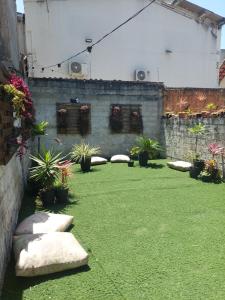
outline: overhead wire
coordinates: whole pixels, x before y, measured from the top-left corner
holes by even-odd
[[[151,1],[141,9],[134,14],[112,30],[103,36],[98,40],[94,43],[82,50],[66,59],[62,61],[55,64],[50,65],[46,66],[42,66],[42,70],[43,72],[45,68],[46,69],[52,68],[58,66],[58,67],[65,63],[65,62],[69,61],[74,58],[86,52],[92,53],[91,52],[93,48],[94,47],[100,43],[109,36],[122,27],[129,22],[135,18],[150,6],[157,0],[153,0]]]

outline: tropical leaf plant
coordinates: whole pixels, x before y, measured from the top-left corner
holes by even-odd
[[[49,150],[44,150],[42,154],[38,154],[37,156],[30,155],[31,160],[35,163],[35,166],[30,168],[30,178],[39,183],[42,187],[42,188],[49,189],[54,185],[54,183],[58,178],[60,174],[60,170],[58,166],[58,163],[62,161],[61,153],[54,154],[53,151]]]
[[[46,130],[48,125],[48,122],[46,121],[40,121],[42,122],[33,125],[32,130],[32,136],[44,135],[46,134]]]
[[[146,152],[149,154],[149,158],[151,159],[156,157],[159,152],[163,150],[162,149],[158,141],[148,138],[144,136],[140,136],[137,140],[137,145],[135,146],[131,149],[134,154],[136,155],[140,153],[141,152]]]
[[[92,157],[92,156],[97,155],[101,153],[100,147],[94,147],[90,145],[83,142],[82,143],[74,145],[70,154],[72,159],[75,161],[80,163],[83,160],[85,160]]]

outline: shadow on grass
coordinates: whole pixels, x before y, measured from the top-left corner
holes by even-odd
[[[33,196],[35,204],[36,211],[42,211],[54,213],[65,213],[67,208],[72,207],[70,206],[78,205],[79,203],[79,199],[75,197],[77,196],[75,194],[70,192],[69,195],[69,201],[64,203],[60,203],[50,204],[46,206],[43,206],[42,202],[39,196]]]
[[[100,169],[92,167],[90,171],[84,172],[80,169],[73,172],[74,174],[78,173],[79,174],[85,174],[83,175],[93,173],[101,171]]]
[[[161,169],[165,167],[166,166],[162,164],[152,163],[148,163],[148,166],[147,167],[154,169]]]
[[[88,271],[91,269],[87,266],[82,267],[72,270],[70,270],[53,274],[30,278],[16,277],[15,272],[15,260],[12,252],[11,258],[6,271],[5,279],[2,294],[2,300],[23,300],[23,291],[31,287],[46,281],[58,279],[67,276],[75,275],[75,274]],[[32,195],[30,191],[26,191],[22,203],[18,219],[18,222],[20,222],[27,217],[39,210],[53,212],[55,213],[64,212],[65,208],[73,205],[77,205],[78,201],[72,193],[69,194],[69,202],[67,203],[57,204],[44,208],[40,200],[36,195]],[[72,229],[74,225],[72,224],[68,229],[68,231]]]
[[[76,269],[65,271],[60,272],[52,274],[39,276],[35,277],[16,277],[15,272],[14,265],[15,267],[15,261],[12,253],[11,259],[6,272],[5,278],[5,282],[2,293],[2,300],[22,300],[23,298],[23,291],[30,288],[47,281],[56,280],[64,277],[71,276],[75,275],[79,273],[87,272],[91,269],[89,268],[91,267],[87,266],[80,267]]]

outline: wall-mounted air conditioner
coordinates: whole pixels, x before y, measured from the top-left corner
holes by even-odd
[[[74,61],[69,64],[69,73],[71,76],[71,77],[79,79],[86,79],[88,75],[88,66],[87,64]]]
[[[149,72],[143,69],[136,69],[134,75],[134,80],[137,81],[148,81],[149,79]]]

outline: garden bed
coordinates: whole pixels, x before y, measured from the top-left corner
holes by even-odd
[[[189,178],[189,174],[174,171],[166,167],[166,161],[156,161],[148,168],[139,168],[136,161],[134,168],[128,168],[127,164],[110,164],[94,167],[91,173],[81,173],[79,166],[74,166],[73,175],[70,179],[70,186],[74,195],[70,204],[54,206],[53,211],[74,215],[74,227],[70,230],[90,254],[89,266],[82,269],[29,279],[23,278],[15,278],[13,260],[8,268],[3,293],[3,300],[33,300],[38,299],[45,300],[49,299],[66,300],[72,299],[97,300],[114,300],[126,299],[130,300],[145,299],[225,299],[224,279],[225,249],[225,217],[224,184],[217,185],[194,180]],[[20,220],[42,207],[34,204],[31,197],[27,196],[23,204]]]

